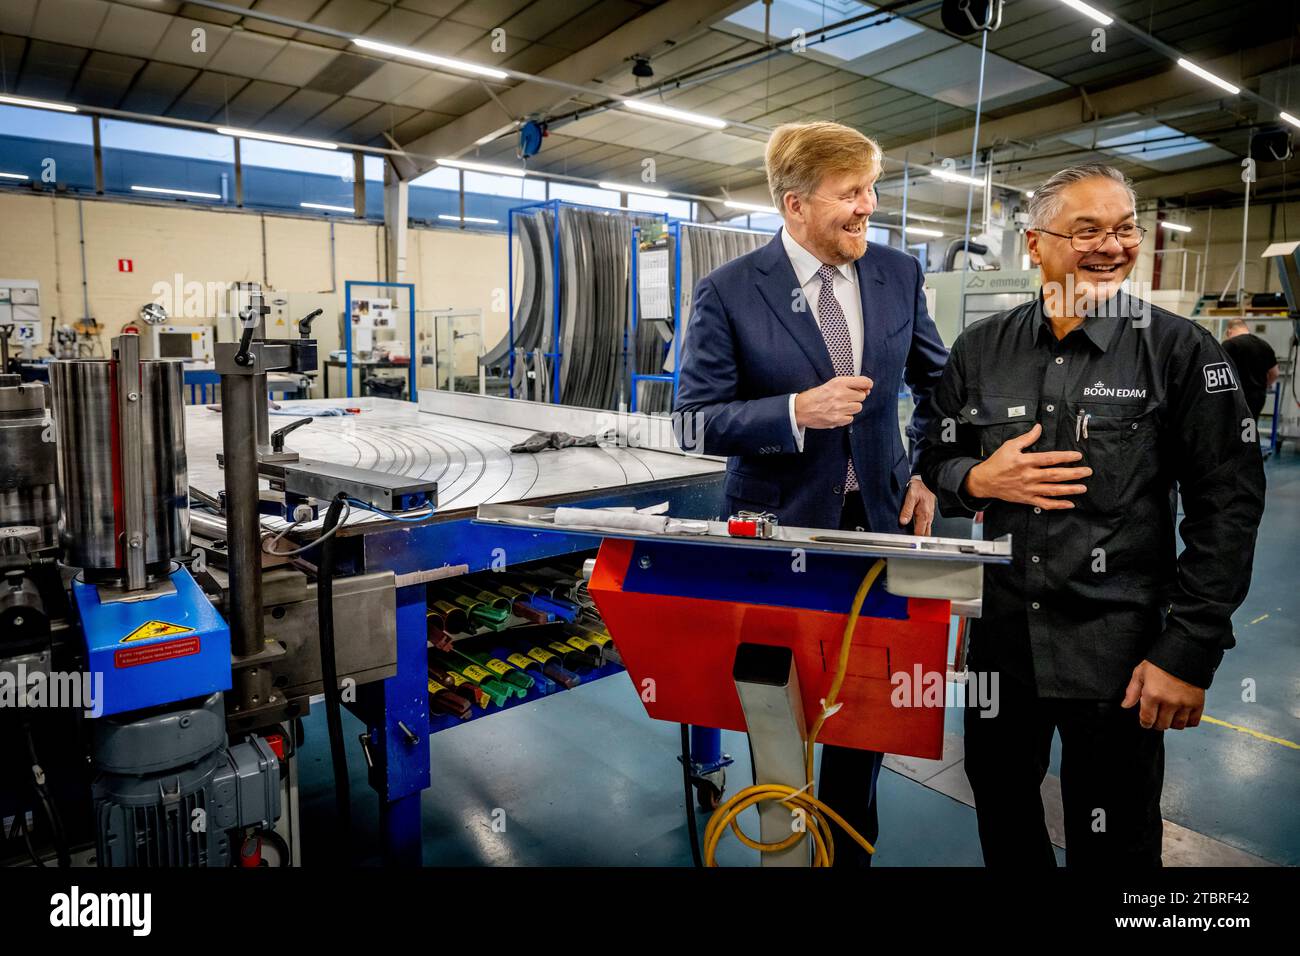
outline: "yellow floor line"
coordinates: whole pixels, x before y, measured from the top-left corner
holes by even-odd
[[[1247,734],[1261,740],[1273,743],[1296,750],[1300,750],[1300,744],[1286,739],[1273,736],[1245,727],[1237,725],[1202,714],[1201,721],[1206,722]]]
[[[1266,613],[1248,622],[1252,625],[1256,624],[1266,619],[1270,616],[1268,613]]]

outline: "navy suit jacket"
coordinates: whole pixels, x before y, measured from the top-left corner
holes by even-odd
[[[864,326],[861,372],[875,383],[851,425],[833,429],[805,429],[804,451],[798,451],[789,414],[789,395],[821,385],[836,374],[811,302],[806,302],[779,233],[768,245],[718,268],[699,282],[681,356],[675,421],[682,447],[728,458],[725,492],[731,514],[739,510],[773,511],[784,525],[838,529],[841,517],[847,462],[851,454],[871,531],[900,533],[898,517],[904,491],[933,415],[931,397],[949,355],[926,308],[921,265],[911,254],[873,243],[856,263]],[[912,446],[910,457],[902,445],[896,399],[904,381],[918,403],[907,432]]]

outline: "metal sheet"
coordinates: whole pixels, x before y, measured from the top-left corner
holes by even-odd
[[[561,204],[511,213],[519,242],[520,294],[513,317],[514,387],[516,396],[548,402],[558,378],[559,396],[565,405],[612,410],[627,399],[627,378],[623,354],[625,335],[629,329],[632,229],[637,224],[649,225],[654,216]],[[510,333],[483,358],[483,364],[500,374],[509,358]],[[554,310],[559,298],[558,340]],[[558,353],[559,369],[556,375],[554,352]],[[559,263],[553,261],[558,243]]]
[[[478,508],[478,522],[552,531],[568,534],[587,534],[602,537],[663,541],[685,544],[720,545],[788,551],[793,546],[807,551],[905,559],[918,564],[938,561],[977,564],[1011,562],[1010,536],[991,541],[817,529],[779,526],[771,539],[730,536],[726,521],[711,520],[703,533],[661,533],[622,529],[604,529],[594,523],[589,529],[574,525],[557,526],[554,522],[555,508],[529,505],[485,504]],[[593,522],[598,521],[598,514],[593,514]]]
[[[548,425],[540,417],[548,409],[527,403],[475,398],[479,400],[458,405],[459,415],[472,415],[505,403],[526,416],[532,411],[540,415],[537,423],[524,420],[507,425],[423,412],[410,403],[379,398],[314,400],[296,405],[363,408],[361,415],[318,419],[293,433],[289,447],[307,457],[439,482],[439,514],[470,512],[483,502],[507,502],[574,494],[592,494],[631,485],[696,475],[717,475],[724,467],[718,460],[629,447],[572,448],[535,454],[511,454],[509,447]],[[221,416],[199,405],[186,408],[191,485],[213,495],[224,486],[215,456],[221,447]],[[374,520],[372,516],[354,512],[349,522]],[[598,413],[588,412],[594,425]]]

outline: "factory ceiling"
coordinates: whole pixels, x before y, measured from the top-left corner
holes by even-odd
[[[846,122],[877,138],[890,157],[884,194],[898,193],[903,159],[922,168],[949,157],[968,163],[978,84],[979,41],[945,33],[936,1],[866,4],[851,0],[625,0],[5,0],[0,5],[0,92],[133,113],[408,150],[407,175],[430,168],[438,155],[518,165],[512,122],[531,115],[553,119],[551,133],[528,167],[546,172],[635,183],[652,157],[659,189],[763,202],[762,149],[767,130],[782,122],[820,116]],[[1246,96],[1232,96],[1177,68],[1167,55],[1118,27],[1105,28],[1100,52],[1093,22],[1056,0],[1007,0],[1001,28],[989,36],[980,145],[994,148],[994,180],[1028,189],[1055,167],[1090,157],[1114,161],[1138,181],[1142,195],[1186,202],[1228,202],[1241,195],[1240,160],[1247,153],[1252,127],[1277,123],[1276,111]],[[1282,108],[1292,107],[1291,50],[1297,31],[1290,5],[1267,0],[1098,0],[1097,5]],[[359,48],[354,36],[512,71],[505,79],[479,78]],[[728,120],[727,129],[715,130],[632,114],[615,100],[650,92],[655,102]],[[929,181],[921,168],[912,196],[915,207],[950,216],[965,208],[966,187]],[[1259,189],[1278,189],[1283,163],[1261,165]],[[633,77],[632,56],[648,57],[654,77]],[[807,45],[792,51],[792,32],[801,31]]]

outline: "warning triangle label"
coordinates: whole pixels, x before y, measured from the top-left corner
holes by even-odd
[[[192,628],[157,620],[144,623],[122,638],[119,643],[127,643],[194,632]]]

